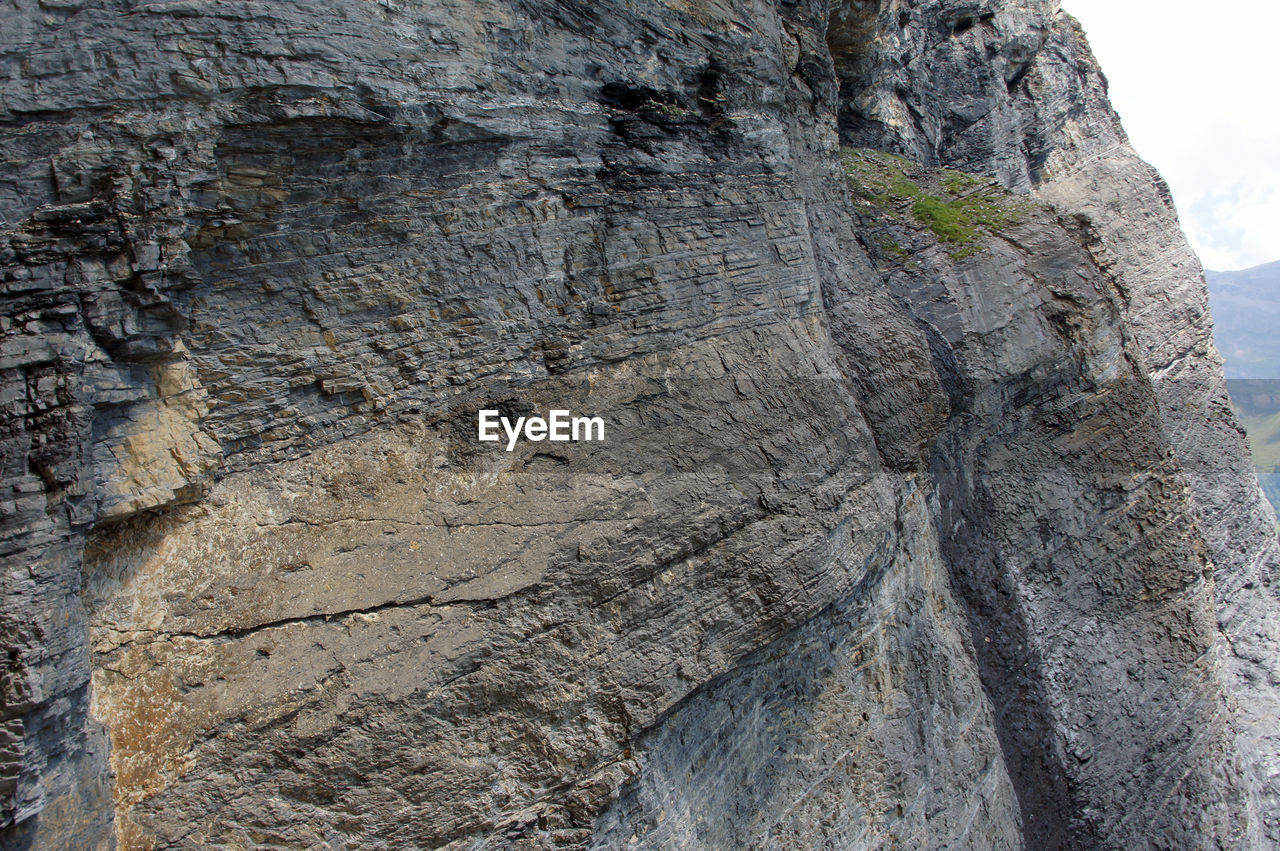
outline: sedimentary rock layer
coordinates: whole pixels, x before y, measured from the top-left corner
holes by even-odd
[[[13,847],[789,847],[1251,847],[1276,837],[1275,536],[1224,395],[1200,276],[1161,181],[1129,149],[1078,27],[1051,3],[721,1],[85,2],[19,4],[1,35],[4,453],[0,834]],[[604,442],[503,446],[476,441],[477,410],[527,417],[558,407],[605,419]]]

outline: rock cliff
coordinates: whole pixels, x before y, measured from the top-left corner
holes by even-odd
[[[1181,235],[1167,188],[1129,147],[1078,26],[1052,2],[749,0],[221,0],[17,0],[0,35],[0,260],[3,266],[3,678],[0,682],[0,834],[6,847],[947,847],[1002,848],[1263,847],[1280,840],[1280,670],[1274,525],[1226,398],[1200,267]],[[475,440],[479,409],[523,416],[558,407],[605,419],[606,441],[504,447]]]

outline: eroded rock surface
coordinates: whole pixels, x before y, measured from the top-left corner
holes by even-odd
[[[1,76],[5,561],[0,627],[8,653],[0,700],[0,835],[13,847],[1261,847],[1277,837],[1276,540],[1225,397],[1200,275],[1160,179],[1129,150],[1078,28],[1050,2],[516,2],[150,3],[21,3],[0,34]],[[503,447],[474,440],[477,409],[523,416],[556,407],[605,418],[605,442]]]

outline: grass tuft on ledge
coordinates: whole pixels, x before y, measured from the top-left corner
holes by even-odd
[[[951,257],[957,261],[984,251],[983,239],[1019,223],[1036,207],[1035,203],[1009,194],[991,179],[952,169],[928,170],[898,155],[866,149],[843,149],[841,155],[846,175],[856,197],[900,221],[906,209],[916,222],[930,230],[939,241],[952,247]],[[936,194],[926,191],[920,184],[926,180],[931,184]]]

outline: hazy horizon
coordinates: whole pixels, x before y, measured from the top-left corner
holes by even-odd
[[[1254,0],[1220,0],[1208,14],[1201,3],[1133,0],[1120,5],[1109,0],[1063,0],[1062,7],[1080,21],[1110,83],[1110,96],[1138,153],[1154,165],[1169,183],[1186,233],[1206,268],[1218,271],[1239,271],[1280,260],[1280,112],[1269,107],[1275,70],[1272,48],[1273,33],[1280,28],[1280,7]]]

